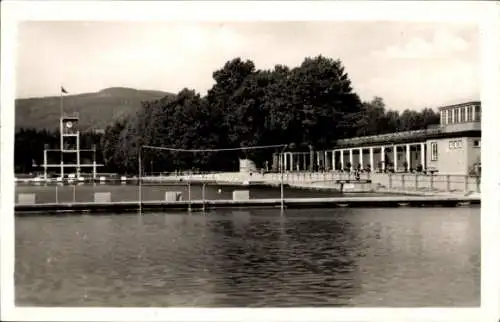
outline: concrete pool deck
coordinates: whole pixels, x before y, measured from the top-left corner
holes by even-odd
[[[265,186],[272,187],[279,187],[282,180],[286,187],[301,189],[323,191],[340,191],[340,185],[335,181],[340,180],[353,180],[355,175],[343,172],[301,172],[275,173],[256,173],[227,172],[219,173],[145,176],[141,178],[144,185],[185,183],[223,185],[247,187]],[[466,176],[435,175],[431,176],[427,175],[399,173],[395,174],[375,173],[370,174],[362,173],[360,179],[365,180],[369,179],[371,183],[350,183],[343,186],[343,192],[359,192],[382,193],[400,194],[422,196],[471,196],[480,198],[480,179]],[[138,179],[134,177],[127,177],[123,176],[114,179],[92,180],[92,183],[105,184],[119,183],[124,184],[138,184]],[[43,185],[52,183],[57,184],[63,183],[55,181],[43,181],[38,178],[37,180],[29,179],[23,179],[17,180],[18,183],[27,184]],[[71,184],[81,185],[85,182],[67,182]]]

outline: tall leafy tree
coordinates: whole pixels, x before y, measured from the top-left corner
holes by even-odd
[[[238,147],[239,145],[237,134],[234,131],[234,125],[238,122],[237,117],[237,105],[233,97],[248,77],[252,75],[255,71],[255,66],[253,62],[248,60],[244,61],[239,58],[235,58],[224,65],[222,69],[218,70],[213,73],[213,78],[215,82],[214,86],[208,91],[207,98],[209,104],[215,120],[219,123],[218,134],[220,138],[221,147]]]
[[[376,96],[372,101],[368,102],[364,102],[358,119],[356,125],[356,136],[360,136],[375,135],[384,133],[384,125],[387,126],[386,120],[386,115],[385,104],[382,98]]]
[[[313,155],[312,150],[325,148],[330,145],[338,138],[347,136],[354,132],[354,127],[351,119],[359,114],[361,107],[360,99],[353,91],[349,77],[340,61],[320,56],[312,58],[306,58],[302,64],[291,71],[289,87],[292,109],[291,113],[295,116],[294,128],[302,134],[300,144],[308,146],[310,151],[310,163],[311,169],[313,164]]]

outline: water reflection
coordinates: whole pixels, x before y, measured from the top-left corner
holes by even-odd
[[[479,304],[480,282],[480,246],[479,209],[400,209],[343,209],[324,210],[255,210],[213,211],[205,213],[176,213],[166,214],[57,217],[16,217],[16,299],[18,305],[71,306],[279,306],[474,306]]]

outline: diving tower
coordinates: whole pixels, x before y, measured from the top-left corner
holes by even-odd
[[[78,125],[79,117],[79,113],[66,114],[62,113],[59,122],[60,138],[59,149],[51,149],[48,144],[45,145],[43,162],[44,176],[44,180],[47,182],[49,173],[51,174],[59,172],[59,176],[57,177],[57,181],[72,180],[82,181],[90,179],[96,180],[98,168],[103,166],[103,164],[97,164],[96,159],[96,146],[94,145],[86,149],[82,149],[81,144],[80,130]]]

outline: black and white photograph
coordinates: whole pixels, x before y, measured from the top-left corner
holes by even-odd
[[[495,143],[498,137],[499,72],[498,9],[494,2],[419,3],[362,1],[230,2],[68,2],[12,1],[2,6],[2,174],[2,320],[131,320],[224,321],[257,320],[306,321],[310,320],[403,321],[499,321],[498,208],[500,151]]]

